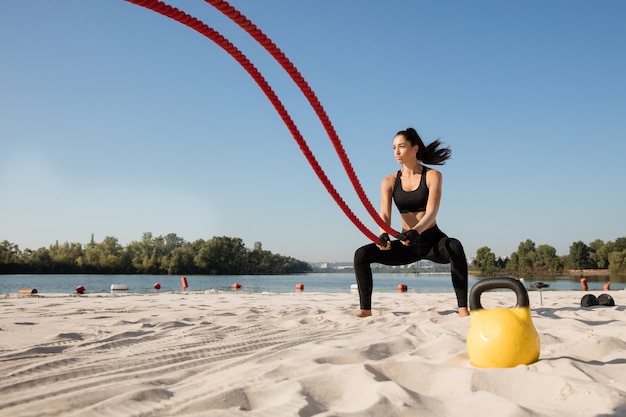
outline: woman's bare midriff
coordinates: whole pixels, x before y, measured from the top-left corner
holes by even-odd
[[[401,213],[402,227],[403,231],[409,230],[414,228],[424,216],[426,212],[416,212],[412,213]]]

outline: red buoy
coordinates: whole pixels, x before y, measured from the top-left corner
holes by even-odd
[[[154,283],[153,288],[156,290],[160,290],[161,286],[160,283]]]
[[[81,294],[83,294],[85,291],[86,290],[84,286],[82,285],[78,285],[80,286],[77,286],[75,290],[76,290],[76,293]]]
[[[405,284],[399,284],[397,288],[398,288],[398,292],[406,292],[408,290],[408,286]]]
[[[231,286],[232,289],[239,289],[243,286],[241,284],[236,282],[237,283],[233,283]]]
[[[588,289],[587,281],[586,278],[582,277],[581,279],[580,277],[581,288],[582,286],[582,291],[587,291]]]
[[[611,282],[609,280],[603,287],[604,291],[610,291],[610,286]]]
[[[300,283],[299,283],[295,285],[295,289],[298,291],[303,291],[304,289],[304,284]]]
[[[182,289],[180,290],[184,291],[187,287],[188,289],[188,283],[186,277],[181,277],[181,283]]]

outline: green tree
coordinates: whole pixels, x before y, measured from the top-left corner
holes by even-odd
[[[111,273],[125,270],[125,262],[124,249],[120,244],[117,238],[107,235],[101,243],[95,247],[99,254],[98,259],[98,265],[102,271],[110,271]]]
[[[165,236],[154,237],[151,233],[144,233],[141,241],[132,241],[125,247],[120,244],[117,238],[108,235],[100,244],[96,242],[93,233],[89,243],[83,246],[78,243],[53,244],[48,248],[40,248],[35,251],[28,249],[22,251],[15,245],[7,241],[0,242],[0,273],[122,273],[185,274],[198,273],[221,274],[285,274],[301,272],[309,272],[313,269],[309,264],[290,257],[286,257],[263,250],[260,242],[255,242],[253,250],[247,250],[240,238],[215,237],[209,241],[200,239],[190,243],[172,233]]]
[[[496,259],[494,254],[489,247],[485,246],[478,249],[475,258],[472,265],[484,274],[491,274],[496,268]]]
[[[164,248],[167,253],[171,253],[176,249],[181,248],[185,245],[185,241],[182,237],[176,236],[178,235],[174,233],[170,233],[165,236],[164,241]]]
[[[100,253],[97,248],[97,246],[92,247],[88,245],[84,252],[83,259],[78,263],[88,272],[101,272],[100,267]]]
[[[570,251],[568,257],[568,261],[570,266],[574,269],[582,270],[593,266],[591,259],[591,252],[589,247],[583,241],[579,241],[573,243],[570,247]]]
[[[157,254],[157,242],[153,237],[152,233],[146,231],[142,236],[142,240],[139,242],[134,241],[129,244],[130,247],[129,254],[132,260],[131,262],[134,269],[138,272],[144,274],[155,274],[159,273],[160,258]]]
[[[9,264],[18,263],[20,260],[21,253],[19,249],[18,245],[12,243],[6,240],[0,242],[0,263],[5,264]]]
[[[511,260],[507,257],[503,259],[501,258],[503,257],[498,257],[498,258],[496,261],[496,267],[499,269],[506,269],[510,261]]]
[[[609,260],[609,271],[612,273],[621,273],[626,272],[626,249],[620,251],[614,251],[610,253]]]
[[[193,272],[197,269],[194,263],[194,252],[191,245],[186,244],[185,246],[173,249],[166,267],[166,272],[171,275],[174,274],[188,274]]]
[[[619,237],[621,238],[617,238],[614,243],[615,245],[615,250],[621,251],[626,250],[626,237]]]
[[[194,259],[195,264],[205,273],[213,275],[230,275],[239,274],[243,272],[247,263],[247,251],[241,238],[231,238],[224,236],[222,237],[215,237],[203,245]]]
[[[28,262],[33,272],[38,273],[44,273],[49,272],[53,270],[52,265],[52,259],[48,249],[43,247],[34,251],[30,254]]]
[[[602,268],[600,269],[608,268],[609,262],[608,258],[615,244],[611,242],[605,244],[602,240],[597,239],[589,244],[590,252],[590,261],[594,264],[596,268]]]
[[[24,261],[25,254],[20,250],[17,244],[14,244],[6,240],[0,242],[0,273],[13,273],[28,272],[25,266]],[[29,253],[28,249],[26,252]]]
[[[537,247],[535,253],[535,260],[534,267],[535,273],[545,271],[549,273],[557,273],[563,271],[563,264],[561,259],[557,256],[555,248],[549,245],[544,244]]]
[[[78,260],[82,257],[84,252],[81,243],[70,243],[66,242],[61,245],[57,242],[49,247],[49,252],[52,262],[54,272],[71,273],[80,271]]]
[[[526,241],[522,242],[518,246],[518,250],[511,255],[511,259],[509,264],[509,268],[514,271],[522,274],[527,273],[532,273],[536,258],[535,243],[528,239]]]

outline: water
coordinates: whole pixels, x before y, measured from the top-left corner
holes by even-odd
[[[161,286],[160,292],[181,291],[181,276],[149,275],[24,275],[0,275],[0,294],[17,293],[20,288],[35,288],[40,293],[75,293],[76,286],[83,285],[86,289],[86,293],[109,293],[112,284],[123,284],[128,286],[126,293],[154,293],[153,285],[158,282]],[[351,291],[351,285],[355,283],[354,275],[350,273],[312,273],[293,275],[230,276],[216,276],[194,275],[186,276],[189,287],[186,291],[202,291],[212,289],[224,291],[232,291],[231,287],[234,282],[241,283],[241,292],[259,293],[263,292],[282,293],[295,292],[295,284],[304,284],[304,291],[310,292],[338,293]],[[407,284],[408,292],[427,293],[444,293],[453,292],[449,273],[433,273],[408,274],[391,273],[387,274],[374,274],[374,292],[397,292],[398,284]],[[526,280],[526,287],[529,288],[533,281],[543,281],[551,286],[544,291],[565,290],[581,290],[580,283],[576,277],[562,276]],[[608,278],[588,278],[589,291],[601,291]],[[626,283],[611,283],[611,290],[623,290]],[[477,277],[469,275],[469,288],[477,281]]]
[[[21,288],[36,288],[39,293],[75,293],[76,286],[83,285],[88,293],[108,293],[112,284],[123,284],[128,286],[128,293],[154,293],[154,283],[160,283],[160,292],[181,291],[181,276],[147,275],[0,275],[0,293],[15,293]],[[349,292],[355,281],[354,275],[347,273],[313,273],[309,274],[285,275],[210,276],[200,275],[186,275],[188,286],[187,291],[202,291],[212,289],[226,291],[231,291],[233,282],[241,284],[241,291],[255,293],[267,292],[280,293],[294,292],[296,284],[304,284],[304,291],[330,293]],[[374,274],[374,290],[380,292],[397,291],[398,284],[406,284],[410,292],[452,292],[450,274]]]

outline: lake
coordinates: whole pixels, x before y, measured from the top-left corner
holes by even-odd
[[[154,283],[160,283],[161,292],[181,291],[181,276],[153,275],[55,275],[21,274],[19,275],[0,275],[0,294],[17,293],[20,288],[36,288],[38,293],[76,293],[75,288],[80,285],[84,286],[87,293],[109,293],[112,284],[128,285],[128,293],[154,293]],[[238,291],[256,293],[266,292],[281,293],[295,292],[295,284],[304,284],[304,291],[332,293],[350,292],[355,280],[353,273],[311,273],[307,274],[283,275],[208,276],[204,275],[186,275],[188,286],[187,291],[202,291],[212,289],[226,291],[232,291],[231,287],[234,282],[242,285]],[[449,273],[392,273],[378,274],[374,273],[374,292],[396,292],[399,284],[407,284],[408,292],[427,293],[444,293],[453,292]],[[558,290],[581,290],[578,277],[564,276],[525,279],[527,289],[534,281],[541,281],[551,286],[543,291]],[[589,291],[601,291],[607,277],[588,277]],[[611,283],[611,290],[623,290],[626,284],[622,283]],[[470,274],[469,281],[470,288],[479,278]]]

